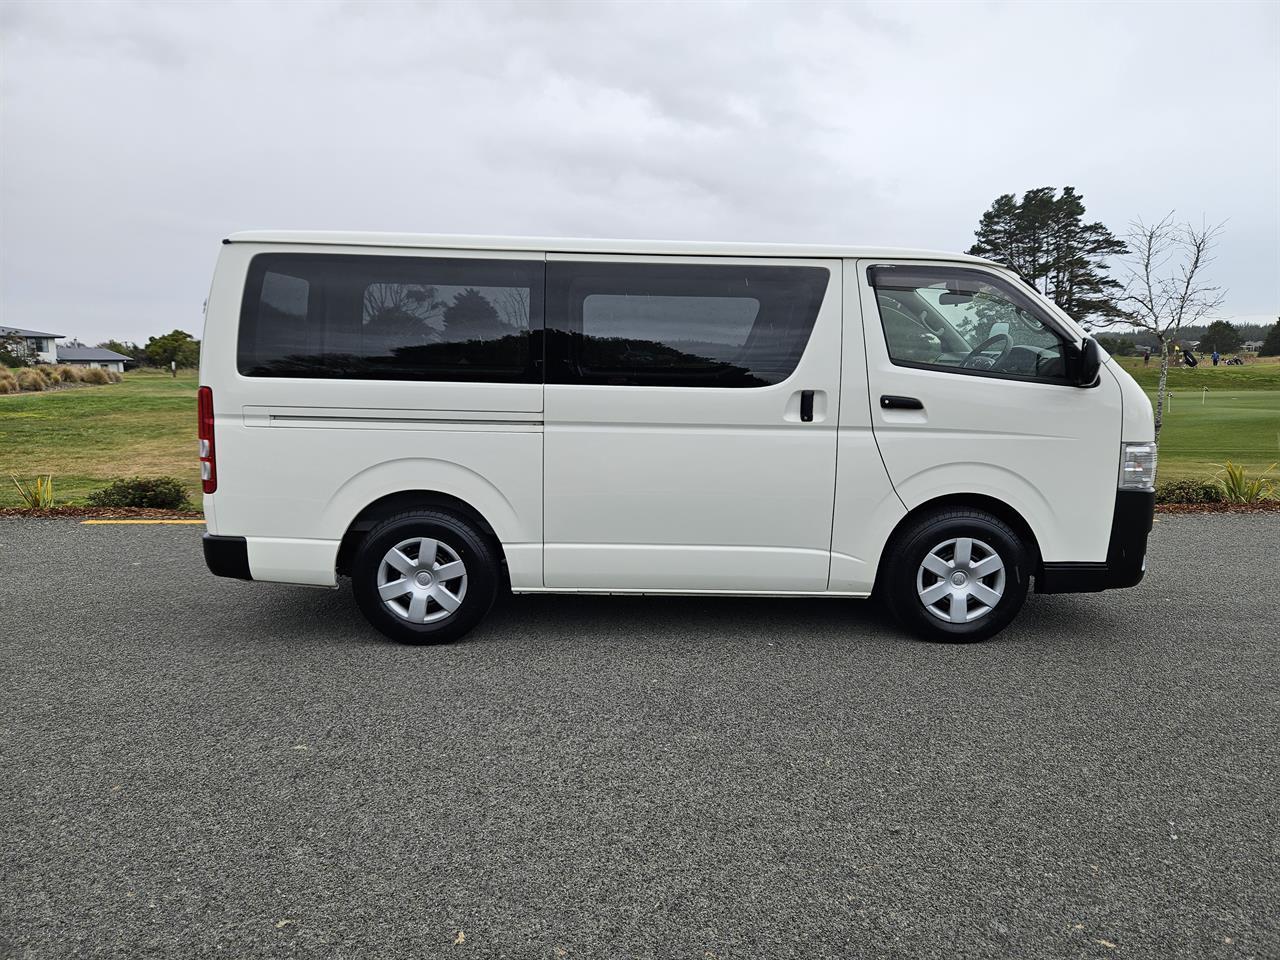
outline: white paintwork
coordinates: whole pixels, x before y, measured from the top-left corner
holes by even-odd
[[[906,511],[889,480],[873,433],[867,373],[867,356],[862,334],[863,312],[857,260],[846,261],[843,276],[844,327],[839,423],[831,567],[829,587],[832,591],[850,591],[864,595],[871,591],[883,546]],[[879,328],[878,314],[872,313],[867,322]]]
[[[865,267],[871,262],[946,261],[1002,272],[974,257],[887,249],[643,241],[504,239],[298,232],[236,234],[223,246],[209,299],[200,380],[213,388],[219,489],[203,503],[210,533],[246,536],[254,578],[332,587],[338,544],[355,517],[374,500],[403,491],[430,491],[458,497],[483,515],[500,539],[516,592],[549,592],[866,596],[886,542],[908,509],[940,496],[979,493],[1000,499],[1027,519],[1046,560],[1095,561],[1105,557],[1121,440],[1151,439],[1150,404],[1130,376],[1107,362],[1099,387],[1084,389],[898,367],[890,363]],[[783,383],[751,390],[246,378],[235,370],[237,324],[247,265],[254,254],[267,251],[566,260],[634,259],[822,265],[832,273],[826,297],[798,369]],[[876,400],[883,392],[921,397],[925,412],[882,411]],[[800,390],[816,391],[814,423],[798,422]],[[1081,329],[1050,307],[1077,337]]]
[[[1149,398],[1133,377],[1119,364],[1109,358],[1102,368],[1117,380],[1121,393],[1123,412],[1122,438],[1124,442],[1154,442],[1154,412]]]

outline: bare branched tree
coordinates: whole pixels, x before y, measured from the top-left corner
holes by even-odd
[[[529,309],[530,291],[528,287],[505,287],[499,289],[498,295],[493,298],[503,323],[520,330],[528,329],[529,323]]]
[[[1213,249],[1222,230],[1222,224],[1211,226],[1177,222],[1172,212],[1156,223],[1149,224],[1139,219],[1132,222],[1126,237],[1129,253],[1125,260],[1126,280],[1123,293],[1116,299],[1123,315],[1094,323],[1104,327],[1128,325],[1155,337],[1159,344],[1160,367],[1154,423],[1155,439],[1158,444],[1166,402],[1170,351],[1182,327],[1198,323],[1222,305],[1226,291],[1208,281],[1206,273],[1214,258]]]

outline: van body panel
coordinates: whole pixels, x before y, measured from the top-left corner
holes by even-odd
[[[228,424],[219,435],[218,533],[292,539],[301,531],[337,543],[358,515],[371,504],[387,496],[408,491],[440,492],[469,504],[486,520],[504,544],[541,544],[541,486],[542,436],[540,432],[417,428],[360,430],[325,428],[257,428]],[[254,482],[264,463],[271,463],[272,483]],[[542,585],[540,572],[529,585]]]
[[[1132,375],[1119,364],[1108,357],[1102,366],[1102,376],[1109,375],[1114,378],[1120,390],[1123,408],[1122,425],[1122,438],[1125,443],[1153,442],[1154,438],[1154,411],[1149,397]]]
[[[825,549],[802,550],[789,548],[721,545],[709,546],[658,544],[630,544],[614,545],[557,543],[551,556],[557,578],[574,584],[574,590],[695,593],[743,590],[743,583],[762,581],[761,568],[772,570],[770,594],[825,592],[830,553]],[[643,586],[622,587],[626,582]]]
[[[907,511],[894,489],[876,443],[868,400],[867,357],[863,334],[863,314],[856,261],[845,261],[843,280],[844,336],[842,346],[841,383],[830,589],[866,595],[872,590],[881,553],[889,536]]]
[[[249,569],[253,579],[326,587],[336,587],[336,563],[339,541],[283,538],[246,537]]]
[[[545,580],[547,587],[590,587],[600,589],[702,589],[734,584],[742,590],[823,591],[828,585],[834,483],[842,315],[840,261],[706,260],[698,258],[662,258],[659,263],[814,266],[830,272],[821,305],[795,370],[782,383],[748,388],[567,384],[547,383],[545,398]],[[814,391],[813,421],[801,421],[801,393]],[[601,261],[602,257],[549,256],[549,270],[558,262]],[[609,257],[608,262],[653,263],[647,258]]]
[[[992,497],[1014,508],[1032,529],[1044,561],[1106,561],[1118,475],[1122,419],[1120,388],[1114,376],[1102,375],[1094,387],[957,373],[944,368],[924,369],[896,364],[891,360],[874,290],[866,278],[871,265],[914,265],[909,261],[861,260],[857,270],[863,308],[870,406],[877,442],[897,494],[908,509],[947,495],[978,494]],[[884,409],[878,400],[882,395],[920,399],[924,409]]]

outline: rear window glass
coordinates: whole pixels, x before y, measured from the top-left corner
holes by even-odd
[[[815,323],[829,279],[829,271],[819,267],[759,266],[699,264],[557,262],[548,266],[553,337],[549,347],[548,377],[550,382],[662,386],[754,387],[782,382],[795,370]]]
[[[238,369],[244,376],[508,382],[537,382],[539,375],[531,336],[542,327],[542,283],[544,264],[540,261],[294,254],[262,254],[251,261],[242,308],[238,345]]]

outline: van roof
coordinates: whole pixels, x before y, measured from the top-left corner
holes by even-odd
[[[992,261],[963,254],[925,250],[882,247],[804,244],[693,241],[537,238],[329,231],[278,231],[260,230],[233,233],[223,243],[401,247],[429,249],[465,249],[613,255],[644,255],[827,258],[885,258],[957,261],[993,265]]]

